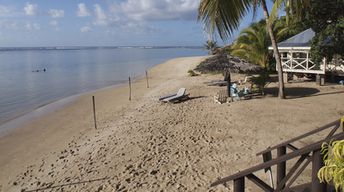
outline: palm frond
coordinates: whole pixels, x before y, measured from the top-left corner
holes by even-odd
[[[243,18],[250,9],[250,7],[252,0],[201,0],[200,5],[198,11],[199,13],[198,20],[202,20],[204,22],[207,32],[211,34],[214,33],[215,29],[217,30],[222,40],[228,39],[232,35],[233,31],[239,27],[241,19]]]
[[[269,37],[268,33],[267,33],[265,21],[262,22],[254,23],[249,26],[249,27],[242,30],[239,35],[232,47],[232,49],[231,54],[245,59],[253,63],[255,63],[264,67],[266,67],[266,66],[268,62],[268,57],[269,53],[267,48],[270,44]]]
[[[341,141],[336,141],[329,143],[331,144],[325,143],[324,144],[323,142],[321,151],[323,155],[325,165],[318,171],[317,175],[320,181],[322,182],[333,183],[335,187],[336,191],[338,191],[344,187],[344,140],[339,140]]]
[[[275,0],[272,8],[270,14],[270,18],[269,18],[271,22],[274,22],[278,17],[278,12],[281,8],[283,4],[284,2],[285,4],[285,0]]]

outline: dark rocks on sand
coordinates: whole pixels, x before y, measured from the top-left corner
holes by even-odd
[[[198,65],[195,69],[195,70],[200,72],[203,73],[214,73],[222,72],[226,69],[228,69],[233,73],[256,73],[262,70],[262,69],[263,68],[258,65],[249,63],[245,60],[230,55],[223,51],[205,60]]]

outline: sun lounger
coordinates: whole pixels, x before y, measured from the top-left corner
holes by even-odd
[[[178,94],[169,94],[171,95],[167,95],[159,98],[159,101],[161,101],[167,98],[176,96]]]
[[[166,96],[160,98],[159,100],[165,102],[175,102],[184,100],[188,98],[189,94],[186,94],[186,89],[184,88],[180,88],[177,93],[178,94],[174,94]]]

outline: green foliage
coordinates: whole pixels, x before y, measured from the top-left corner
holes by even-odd
[[[260,21],[261,22],[251,24],[251,26],[241,31],[239,37],[231,48],[231,54],[247,60],[253,63],[260,65],[266,69],[268,61],[269,54],[268,47],[270,44],[270,39],[268,33],[266,29],[266,25],[264,20]]]
[[[232,34],[240,25],[240,23],[244,16],[253,8],[253,14],[255,17],[256,10],[259,5],[264,12],[265,18],[267,21],[267,28],[270,36],[271,42],[274,42],[274,50],[276,61],[277,66],[280,70],[278,71],[279,77],[279,92],[280,98],[284,98],[284,87],[282,75],[282,66],[280,58],[278,56],[278,51],[274,35],[272,31],[271,21],[269,17],[269,11],[266,5],[266,0],[201,0],[199,8],[199,15],[198,19],[203,21],[209,34],[213,34],[216,29],[222,39],[225,40],[229,38]],[[291,4],[290,8],[294,8],[294,4]],[[274,5],[278,1],[274,0]],[[292,2],[292,0],[286,1],[284,2]],[[301,7],[295,9],[302,9]],[[302,0],[307,1],[309,0]]]
[[[324,167],[321,168],[318,173],[318,177],[321,182],[333,183],[337,191],[341,190],[339,189],[344,189],[344,140],[340,140],[342,141],[335,141],[329,144],[325,143],[322,146],[322,150],[321,150],[324,156]]]
[[[299,20],[297,17],[291,16],[290,15],[288,19],[286,19],[286,16],[283,16],[276,20],[275,20],[273,29],[276,35],[276,40],[279,42],[283,41],[307,29],[310,27],[309,24],[303,21],[299,21]]]
[[[205,25],[208,30],[209,34],[213,34],[216,29],[222,39],[228,39],[232,34],[239,26],[242,18],[245,17],[248,12],[253,9],[254,16],[259,5],[265,4],[265,0],[201,0],[200,5],[198,10],[199,14],[198,19],[203,21]],[[286,22],[289,26],[289,21],[296,21],[298,22],[304,20],[306,17],[307,12],[305,11],[309,8],[311,0],[273,0],[273,6],[271,12],[270,19],[273,23],[278,17],[278,11],[282,8],[284,8]]]
[[[251,62],[262,66],[267,70],[273,70],[275,69],[274,65],[270,66],[272,58],[271,54],[267,48],[271,45],[271,41],[268,33],[266,29],[266,23],[264,19],[256,23],[252,23],[249,27],[244,29],[240,32],[239,36],[231,48],[231,54],[247,60]],[[300,22],[292,21],[287,25],[285,17],[282,17],[275,21],[273,26],[273,30],[276,35],[277,41],[282,41],[306,29],[307,27],[306,25]]]
[[[209,40],[205,43],[207,44],[204,44],[205,49],[209,51],[209,54],[213,55],[214,53],[215,55],[216,51],[219,47],[217,46],[217,42],[215,41]]]
[[[309,8],[311,0],[296,0],[298,1],[292,0],[274,0],[274,3],[272,8],[270,17],[272,21],[273,21],[278,18],[278,11],[282,8],[284,7],[285,17],[285,22],[286,22],[288,26],[294,22],[302,22],[307,16],[307,12],[305,11]]]
[[[264,94],[264,88],[269,82],[270,78],[268,73],[267,72],[263,72],[259,74],[260,75],[256,77],[252,77],[251,80],[252,84],[253,84],[252,88],[252,92],[261,92],[261,94]]]
[[[327,61],[331,61],[334,55],[338,54],[339,55],[344,56],[344,51],[343,47],[344,43],[344,0],[324,0],[320,1],[316,0],[311,0],[311,8],[309,11],[309,21],[312,28],[316,33],[316,35],[312,41],[311,56],[316,63],[320,63],[324,57]]]
[[[252,4],[252,0],[201,0],[199,8],[199,14],[198,19],[204,22],[209,34],[213,34],[216,29],[222,39],[228,39],[232,34],[239,26],[242,18],[247,14],[250,9]]]

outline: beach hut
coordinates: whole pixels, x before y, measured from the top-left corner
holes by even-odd
[[[310,28],[282,42],[278,43],[278,47],[280,54],[284,76],[287,80],[288,74],[298,73],[305,74],[314,74],[317,76],[317,80],[320,84],[324,84],[324,78],[326,73],[331,73],[335,75],[344,75],[344,60],[337,56],[334,57],[333,61],[327,62],[325,57],[321,63],[317,64],[313,62],[310,56],[311,42],[314,36],[315,36],[315,32]],[[271,45],[268,50],[274,50]]]

